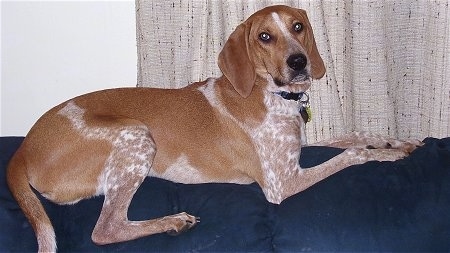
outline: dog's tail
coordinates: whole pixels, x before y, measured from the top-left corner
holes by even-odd
[[[54,230],[49,218],[42,204],[32,189],[28,180],[25,161],[23,157],[23,152],[21,147],[18,150],[12,158],[9,163],[7,171],[7,183],[12,194],[17,201],[22,210],[34,229],[36,235],[39,248],[39,252],[56,252],[56,242]]]

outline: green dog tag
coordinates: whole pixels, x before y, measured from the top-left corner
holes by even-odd
[[[305,122],[310,122],[312,119],[312,112],[310,106],[307,106],[305,109],[307,116],[307,121]]]
[[[302,106],[300,110],[300,114],[302,118],[305,123],[310,122],[312,118],[312,113],[310,107],[311,106]]]

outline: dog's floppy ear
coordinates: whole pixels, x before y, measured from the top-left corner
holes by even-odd
[[[218,64],[220,69],[226,78],[230,81],[234,88],[241,96],[245,98],[249,96],[253,88],[256,77],[255,67],[250,58],[248,48],[249,30],[246,23],[243,23],[236,28],[234,32],[230,35],[218,57]]]
[[[307,28],[306,30],[305,39],[304,43],[311,63],[311,74],[314,79],[319,79],[323,77],[326,71],[326,69],[323,61],[318,51],[315,40],[312,28],[306,13],[304,10],[303,10],[298,9],[302,17],[303,16],[306,21]]]

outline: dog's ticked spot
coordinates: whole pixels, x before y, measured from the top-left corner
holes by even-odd
[[[268,201],[274,203],[279,203],[285,198],[284,185],[284,181],[289,179],[294,174],[299,173],[300,169],[299,162],[301,142],[300,137],[300,117],[296,103],[287,103],[279,98],[267,92],[264,99],[264,102],[269,110],[264,122],[257,128],[250,132],[250,134],[257,148],[265,178],[263,190]]]
[[[67,118],[72,124],[73,128],[81,134],[85,138],[93,140],[104,140],[110,142],[112,146],[111,152],[105,162],[105,166],[103,171],[98,178],[98,182],[96,195],[111,193],[116,194],[116,192],[125,187],[129,189],[136,189],[147,175],[150,169],[150,163],[156,151],[155,145],[146,126],[142,125],[134,125],[124,126],[118,125],[114,127],[91,127],[86,124],[85,117],[86,111],[73,101],[69,101],[58,113],[58,114]],[[125,178],[129,180],[122,180]]]
[[[69,101],[58,113],[58,114],[67,118],[71,123],[74,129],[76,130],[85,137],[89,139],[107,139],[110,135],[110,129],[102,127],[88,127],[84,118],[85,113],[85,109],[80,107],[73,101]]]

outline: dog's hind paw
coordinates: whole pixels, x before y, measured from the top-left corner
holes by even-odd
[[[188,230],[193,227],[198,223],[200,222],[200,218],[188,214],[184,212],[179,214],[168,216],[167,218],[174,220],[173,227],[173,228],[167,231],[167,234],[174,236],[178,235]]]

